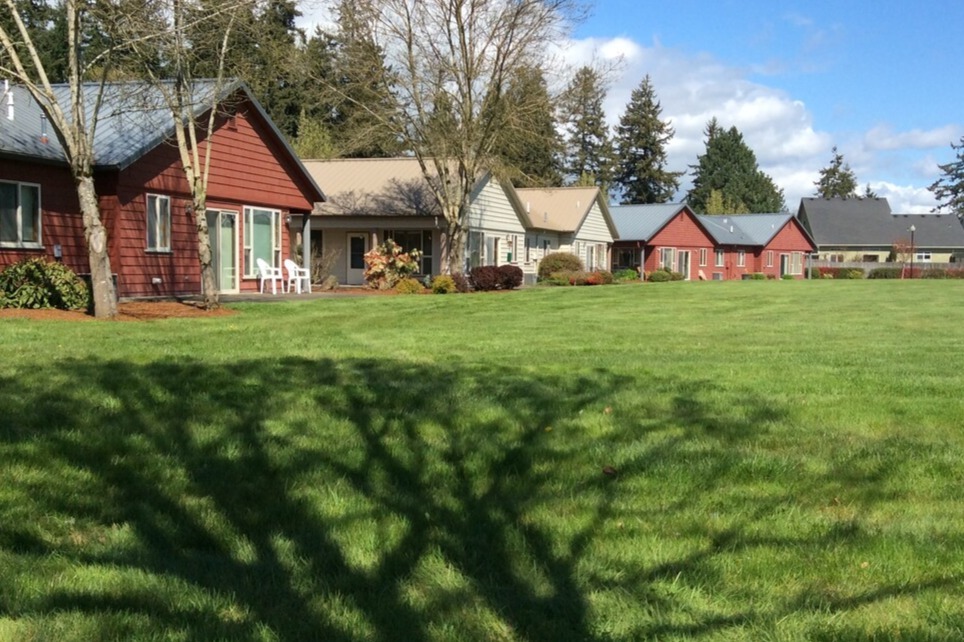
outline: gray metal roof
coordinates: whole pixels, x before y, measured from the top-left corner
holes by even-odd
[[[95,124],[94,151],[96,169],[123,169],[174,135],[174,126],[161,89],[148,83],[134,81],[104,84],[101,104]],[[11,119],[7,96],[2,96],[0,119],[0,156],[61,163],[65,162],[65,151],[38,104],[23,86],[13,85],[8,88],[13,101]],[[292,148],[245,84],[237,80],[229,80],[222,84],[220,100],[237,92],[254,107],[277,139],[322,201],[326,198]],[[198,117],[209,110],[217,83],[212,80],[198,80],[193,85],[191,109]],[[53,86],[56,101],[70,118],[70,86],[65,84]],[[101,84],[88,82],[82,86],[88,111],[92,110]]]
[[[728,215],[697,215],[697,219],[712,237],[716,245],[752,246],[758,244],[736,220],[738,216]]]
[[[909,242],[911,235],[909,227],[914,226],[914,242],[917,247],[930,248],[964,248],[964,228],[955,215],[927,214],[906,214],[892,213],[888,202],[885,198],[865,199],[839,199],[803,198],[797,216],[805,227],[809,229],[818,247],[889,247],[898,242]]]
[[[617,231],[619,240],[636,241],[648,241],[674,216],[683,209],[688,206],[684,203],[664,203],[666,204],[626,205],[610,206],[611,217]]]

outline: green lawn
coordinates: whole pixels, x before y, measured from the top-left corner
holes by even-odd
[[[864,640],[964,640],[964,281],[777,282],[643,284],[472,295],[377,297],[239,306],[231,318],[130,323],[0,321],[0,640],[539,640]]]

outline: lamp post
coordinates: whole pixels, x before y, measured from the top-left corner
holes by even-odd
[[[916,228],[913,224],[909,227],[909,231],[911,235],[911,243],[910,278],[913,279],[914,262],[915,252],[915,236]]]

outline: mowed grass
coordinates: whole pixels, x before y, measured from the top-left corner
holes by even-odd
[[[462,296],[379,297],[238,306],[229,318],[116,324],[4,321],[0,332],[0,640],[845,640],[964,640],[964,282],[838,282],[654,283]]]

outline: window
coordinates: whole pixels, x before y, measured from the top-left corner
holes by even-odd
[[[250,207],[244,207],[244,232],[243,236],[244,254],[244,268],[246,277],[257,277],[257,259],[264,259],[270,266],[281,267],[281,211]]]
[[[675,248],[660,248],[660,268],[672,271],[675,267]]]
[[[932,258],[931,251],[917,251],[915,257],[915,261],[922,262],[931,262]]]
[[[531,260],[531,240],[527,235],[525,238],[525,262],[530,264]]]
[[[501,260],[500,253],[500,238],[492,236],[487,236],[485,239],[485,265],[498,266]]]
[[[595,247],[593,244],[589,244],[587,250],[586,269],[590,270],[594,270],[596,268],[595,259]]]
[[[518,263],[519,259],[519,240],[518,235],[510,235],[507,261],[511,263]]]
[[[768,251],[767,250],[766,263],[766,267],[773,267],[774,263],[773,264],[774,254],[772,250]]]
[[[741,249],[738,253],[737,264],[738,267],[745,267],[746,262],[745,257],[745,251]]]
[[[383,235],[386,240],[391,239],[406,251],[416,249],[420,251],[422,255],[420,260],[419,269],[419,273],[426,275],[432,274],[432,230],[386,230]]]
[[[13,247],[40,247],[41,243],[40,185],[8,182],[0,182],[0,246]]]
[[[608,269],[607,262],[608,255],[607,250],[606,244],[601,243],[597,245],[597,254],[598,268],[603,269]]]
[[[466,266],[466,271],[482,265],[482,257],[483,235],[481,232],[469,230],[467,237]]]
[[[640,262],[639,257],[639,248],[620,248],[615,251],[613,268],[631,269],[635,269]]]
[[[792,252],[791,257],[790,274],[797,275],[803,274],[803,253],[799,252]]]
[[[724,251],[721,249],[715,249],[715,267],[724,267]]]
[[[708,250],[705,248],[701,248],[699,256],[699,265],[704,268],[707,264],[708,254]]]
[[[147,216],[146,247],[147,251],[171,251],[171,246],[170,240],[171,232],[170,198],[168,196],[148,194],[146,198]]]

